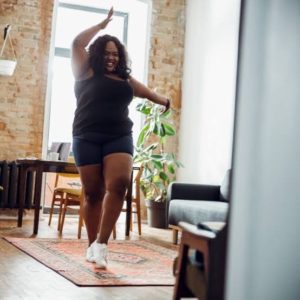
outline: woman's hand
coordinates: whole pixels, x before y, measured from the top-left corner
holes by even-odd
[[[161,112],[163,113],[167,112],[170,108],[170,106],[171,104],[169,99],[166,99],[167,102],[166,102],[164,110]]]
[[[103,20],[100,24],[101,29],[105,29],[110,21],[112,20],[113,13],[114,11],[113,12],[113,8],[112,6],[106,18],[106,19]]]
[[[103,20],[100,24],[101,28],[104,29],[106,28],[108,24],[112,19],[113,14],[114,10],[113,12],[113,7],[110,8],[112,9],[110,9],[106,18],[106,19]]]

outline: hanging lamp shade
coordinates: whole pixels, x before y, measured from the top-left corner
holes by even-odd
[[[5,76],[12,76],[16,67],[17,62],[13,60],[5,60],[0,58],[0,75]]]

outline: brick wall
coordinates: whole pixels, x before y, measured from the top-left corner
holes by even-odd
[[[19,156],[41,156],[44,116],[44,109],[46,89],[49,48],[53,8],[53,1],[39,0],[1,0],[0,7],[0,40],[2,36],[2,31],[6,24],[12,24],[11,34],[15,50],[17,54],[18,62],[14,75],[10,77],[0,76],[0,159],[13,159]],[[184,14],[185,0],[153,0],[153,7],[152,25],[151,34],[151,46],[149,68],[149,86],[157,88],[159,92],[170,96],[173,100],[173,106],[177,111],[173,119],[178,129],[181,98],[181,86],[183,55],[184,29]],[[175,137],[169,146],[173,151],[177,150],[178,141]],[[12,53],[6,52],[7,57]],[[3,39],[0,43],[2,47]]]
[[[150,87],[155,88],[163,94],[169,96],[172,100],[172,107],[176,110],[172,118],[178,133],[179,125],[181,102],[181,91],[183,64],[185,21],[185,0],[153,0],[153,8],[151,32],[151,45],[149,67],[149,74],[148,83]],[[170,139],[167,146],[167,150],[173,151],[177,154],[178,146],[178,134],[175,137]]]
[[[0,159],[13,159],[17,156],[40,155],[42,143],[44,109],[45,97],[50,36],[53,5],[52,1],[26,0],[2,0],[0,6],[0,36],[2,40],[2,34],[5,24],[11,24],[12,28],[11,33],[14,48],[17,54],[18,63],[14,75],[10,77],[0,75]],[[7,58],[13,58],[7,47],[5,53]]]

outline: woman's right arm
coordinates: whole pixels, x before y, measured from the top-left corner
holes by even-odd
[[[113,8],[111,8],[106,18],[100,23],[85,30],[77,35],[74,39],[72,43],[72,49],[71,56],[72,68],[73,74],[76,80],[80,80],[84,79],[90,75],[89,72],[91,72],[89,64],[88,51],[87,53],[86,48],[92,39],[100,30],[104,29],[107,25],[112,19],[113,12]]]

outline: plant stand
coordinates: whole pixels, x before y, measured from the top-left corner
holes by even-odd
[[[153,200],[145,199],[145,203],[147,208],[147,214],[148,224],[150,227],[159,228],[167,228],[166,206],[166,202],[157,202]]]

